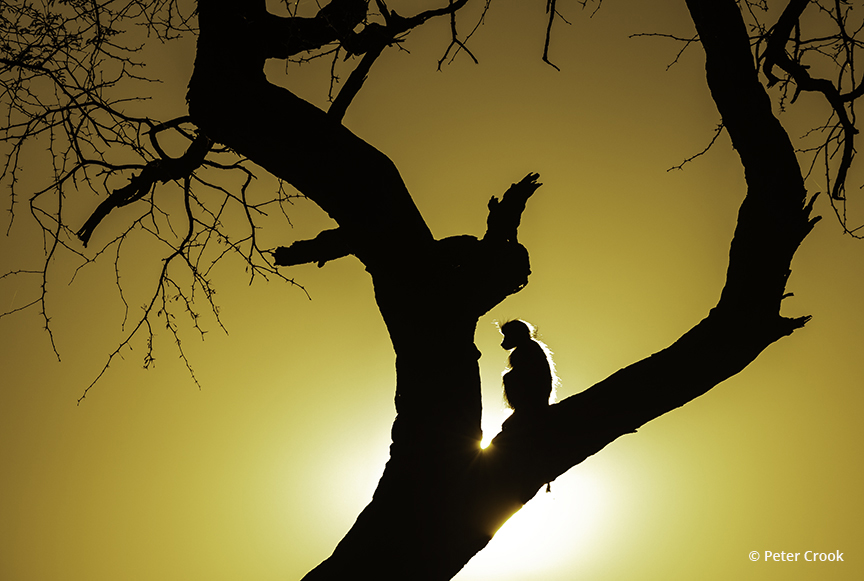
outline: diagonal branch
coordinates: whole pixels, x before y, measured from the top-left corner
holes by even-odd
[[[162,183],[188,177],[203,163],[212,143],[203,133],[199,133],[185,153],[179,158],[168,157],[157,144],[156,148],[162,157],[146,164],[140,173],[131,179],[128,185],[113,191],[97,208],[76,234],[86,247],[96,227],[113,210],[127,205],[143,198],[152,188],[157,181]],[[153,130],[152,134],[155,143],[155,133],[174,124],[170,122]]]

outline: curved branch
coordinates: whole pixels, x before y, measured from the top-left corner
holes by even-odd
[[[199,18],[201,25],[196,63],[188,94],[190,116],[209,137],[232,148],[296,188],[326,211],[340,226],[345,238],[357,257],[369,267],[402,261],[420,246],[430,245],[433,240],[398,171],[389,158],[353,134],[334,118],[288,91],[268,83],[262,71],[263,60],[254,48],[256,40],[245,36],[252,31],[237,31],[236,22],[242,19],[248,8],[227,0],[212,0],[200,4]]]
[[[142,169],[141,173],[131,179],[128,185],[113,191],[97,208],[76,234],[86,247],[94,230],[112,210],[122,207],[141,199],[149,192],[157,181],[163,183],[173,180],[189,177],[203,162],[206,155],[209,151],[212,143],[203,133],[199,133],[185,153],[180,158],[171,158],[164,154],[154,138],[155,147],[164,157],[150,162]]]
[[[837,118],[843,133],[843,150],[831,194],[832,199],[837,200],[846,199],[844,194],[846,178],[854,156],[854,137],[858,132],[846,109],[846,103],[854,101],[864,88],[860,87],[842,96],[839,90],[830,80],[811,77],[807,67],[789,56],[785,49],[793,30],[797,27],[801,16],[810,0],[791,0],[771,32],[764,55],[763,71],[770,87],[781,80],[772,73],[775,65],[791,76],[797,87],[795,96],[802,91],[821,93],[829,104]]]

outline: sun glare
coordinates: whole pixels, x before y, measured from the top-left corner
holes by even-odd
[[[482,419],[482,428],[483,434],[480,446],[482,449],[486,449],[497,434],[501,431],[501,427],[504,421],[511,415],[512,411],[502,405],[498,408],[488,409],[484,409],[484,413]]]
[[[560,483],[553,482],[549,494],[543,489],[528,503],[502,526],[484,550],[473,558],[455,579],[466,581],[521,579],[553,574],[562,565],[602,551],[598,544],[602,537],[601,530],[610,517],[610,491],[605,487],[601,476],[587,472],[565,475]]]

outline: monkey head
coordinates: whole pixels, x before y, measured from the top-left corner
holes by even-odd
[[[518,346],[523,345],[527,342],[532,340],[532,329],[529,324],[524,321],[517,319],[505,322],[500,328],[500,332],[503,334],[504,338],[501,344],[502,348],[507,349],[512,349]]]

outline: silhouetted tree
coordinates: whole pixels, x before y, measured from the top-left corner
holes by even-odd
[[[719,301],[707,316],[671,346],[548,408],[545,421],[501,432],[482,451],[480,378],[474,334],[478,318],[528,283],[529,254],[516,238],[521,214],[539,184],[532,173],[490,203],[485,237],[460,236],[435,240],[391,160],[343,126],[341,120],[379,54],[421,23],[438,16],[451,19],[451,50],[468,50],[456,32],[456,14],[469,0],[459,0],[406,18],[377,0],[374,16],[364,0],[333,0],[312,17],[277,17],[267,12],[264,1],[198,0],[197,20],[183,16],[175,0],[122,4],[73,2],[51,9],[27,2],[3,7],[2,101],[8,109],[3,136],[12,149],[2,176],[14,183],[23,143],[50,133],[55,155],[54,182],[29,199],[30,211],[48,235],[41,296],[28,305],[43,309],[48,264],[59,246],[89,260],[80,249],[114,209],[149,200],[159,183],[180,183],[186,231],[174,241],[158,228],[170,210],[145,202],[139,215],[98,253],[118,252],[132,228],[148,231],[171,248],[152,299],[128,337],[149,330],[151,316],[167,307],[166,294],[176,293],[193,315],[192,293],[196,288],[212,301],[205,250],[213,243],[243,256],[251,275],[281,275],[276,266],[329,261],[351,254],[361,261],[371,276],[377,303],[396,352],[396,411],[390,457],[372,500],[329,558],[305,577],[310,580],[366,577],[378,579],[449,579],[489,542],[496,530],[541,488],[618,437],[695,398],[744,368],[772,343],[803,326],[810,317],[787,318],[779,314],[794,252],[815,224],[796,153],[758,76],[759,65],[769,86],[780,82],[784,91],[820,91],[830,104],[833,116],[822,150],[834,202],[843,203],[846,175],[854,155],[854,101],[864,90],[850,74],[856,42],[846,28],[848,6],[819,7],[835,25],[836,35],[805,39],[799,20],[809,1],[792,0],[771,28],[754,21],[751,36],[741,12],[755,16],[759,3],[728,0],[687,0],[705,56],[708,86],[746,173],[747,190],[731,245],[726,282]],[[197,32],[197,55],[188,93],[188,115],[162,122],[124,112],[130,105],[109,90],[134,73],[134,55],[111,41],[129,19],[164,37],[185,31]],[[255,220],[263,205],[246,202],[249,173],[248,159],[319,204],[339,227],[270,254],[257,246]],[[360,60],[325,111],[266,81],[264,60],[330,56],[336,62],[345,54]],[[68,224],[61,202],[69,191],[83,187],[110,193],[81,227]],[[814,76],[801,59],[814,50],[833,53],[847,87]],[[240,208],[247,221],[241,234],[226,232],[222,216],[231,207]],[[183,153],[172,158],[159,141],[164,132],[175,132],[188,141]],[[168,267],[183,263],[192,277],[192,290],[180,287]],[[233,190],[206,176],[226,172],[239,173],[243,183]],[[418,329],[414,317],[418,304],[435,324]],[[221,205],[206,204],[201,191],[221,192]],[[53,103],[39,97],[40,83],[59,97]],[[282,189],[267,205],[279,205],[288,198]],[[550,31],[558,8],[547,2]],[[542,60],[550,61],[548,31]],[[50,195],[58,209],[47,209]]]

